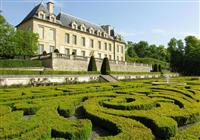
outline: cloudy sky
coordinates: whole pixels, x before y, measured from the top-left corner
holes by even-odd
[[[162,44],[166,45],[170,38],[175,37],[178,39],[182,39],[188,35],[194,35],[200,38],[200,0],[54,0],[56,15],[61,11],[67,13],[86,20],[99,25],[106,24],[110,24],[115,28],[117,32],[121,33],[124,37],[126,41],[130,41],[137,42],[141,40],[145,40],[152,44]],[[1,2],[0,7],[9,23],[16,25],[31,11],[33,7],[41,2],[41,0],[0,0]],[[48,2],[48,0],[43,0],[44,3]]]

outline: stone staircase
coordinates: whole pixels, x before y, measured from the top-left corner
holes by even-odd
[[[100,81],[113,82],[118,82],[118,80],[114,77],[111,75],[100,75]]]

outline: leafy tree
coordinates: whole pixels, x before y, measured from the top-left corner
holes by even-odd
[[[24,57],[28,56],[32,56],[36,53],[38,46],[38,35],[35,33],[21,30],[17,30],[15,34],[15,42],[16,52],[15,52],[17,56],[24,56]]]
[[[95,56],[91,56],[90,61],[88,67],[88,71],[97,71],[96,62],[95,58],[93,57]]]
[[[105,75],[109,75],[111,71],[110,68],[109,61],[107,57],[106,56],[103,60],[103,62],[101,68],[101,74]]]
[[[134,48],[136,53],[137,53],[138,57],[140,57],[144,58],[148,53],[148,43],[145,41],[140,41],[140,42],[136,44]]]
[[[10,24],[6,22],[5,18],[1,15],[0,16],[0,57],[11,58],[13,58],[15,55],[15,45],[14,40],[15,36],[14,33],[14,29]]]

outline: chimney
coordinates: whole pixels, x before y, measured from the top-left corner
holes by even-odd
[[[54,14],[54,3],[50,1],[50,2],[47,3],[47,8],[50,14]]]

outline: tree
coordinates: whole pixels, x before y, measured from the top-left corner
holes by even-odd
[[[145,41],[140,41],[140,42],[136,44],[134,48],[136,53],[138,57],[140,57],[144,58],[148,53],[148,43]]]
[[[95,56],[91,56],[90,61],[88,67],[88,71],[97,71],[96,62],[95,58],[93,57]]]
[[[15,34],[15,44],[16,44],[15,46],[16,50],[15,55],[20,56],[24,56],[24,58],[27,56],[32,56],[36,53],[38,46],[38,35],[35,33],[26,31],[18,30],[17,30]]]
[[[103,60],[103,62],[101,68],[101,74],[105,75],[109,75],[111,71],[110,68],[109,61],[107,57],[106,56]]]
[[[0,17],[0,57],[9,58],[13,58],[15,55],[15,47],[14,38],[15,34],[14,29],[5,19],[1,14]]]

